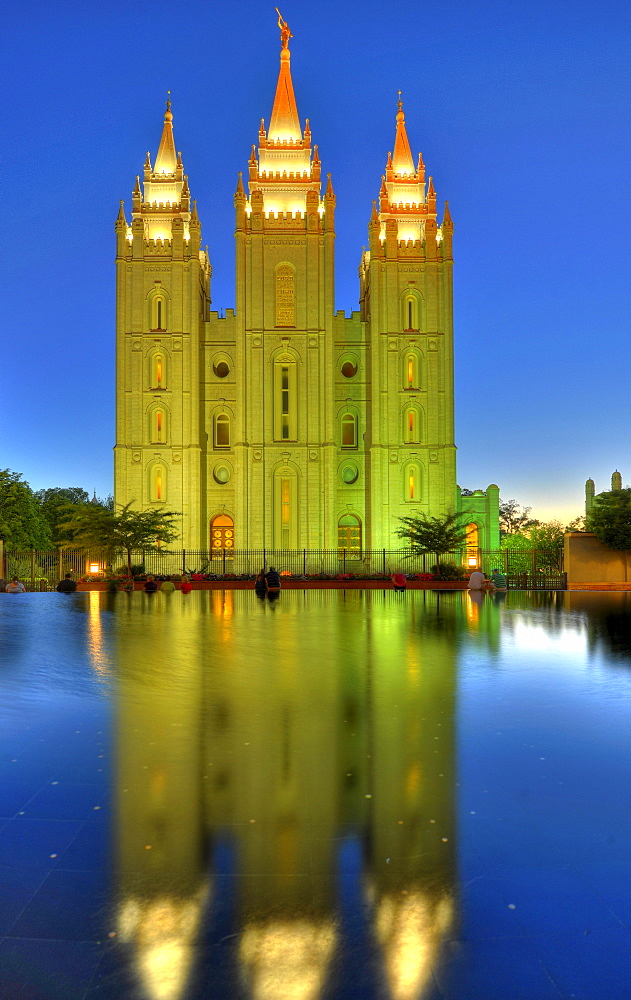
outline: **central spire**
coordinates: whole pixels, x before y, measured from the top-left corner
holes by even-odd
[[[280,70],[268,133],[269,139],[273,141],[287,141],[298,142],[302,140],[302,135],[290,71],[290,60],[289,39],[293,37],[287,24],[276,7],[278,15],[278,25],[281,35]]]
[[[170,91],[168,91],[168,97],[166,103],[166,108],[162,135],[154,167],[155,173],[162,174],[170,174],[175,172],[177,160],[173,132],[173,115],[171,111]]]
[[[398,91],[398,97],[397,126],[392,164],[395,174],[400,174],[406,176],[414,175],[415,168],[410,146],[405,125],[405,121],[401,96],[401,91]]]

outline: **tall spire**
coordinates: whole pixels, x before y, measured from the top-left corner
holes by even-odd
[[[268,133],[268,138],[273,141],[302,141],[302,132],[300,126],[297,107],[291,78],[289,40],[292,36],[288,26],[277,9],[278,17],[278,24],[281,34],[280,68],[277,86]]]
[[[397,118],[397,125],[394,150],[392,161],[395,174],[414,175],[415,169],[410,146],[407,135],[400,90],[399,93]]]
[[[171,110],[170,91],[168,91],[169,96],[166,102],[166,108],[162,135],[154,167],[154,172],[163,174],[170,173],[174,173],[177,165],[177,157],[174,140],[172,123],[173,117]]]

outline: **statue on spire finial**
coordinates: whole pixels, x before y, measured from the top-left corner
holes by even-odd
[[[170,112],[171,106],[171,102],[170,98],[171,96],[171,92],[169,88],[169,90],[167,90],[166,110]]]
[[[275,8],[278,15],[278,24],[281,34],[281,44],[283,49],[288,49],[289,38],[293,37],[292,33],[291,33],[287,23],[283,18],[278,8]]]

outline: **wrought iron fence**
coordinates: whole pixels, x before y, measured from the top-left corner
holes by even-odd
[[[335,576],[341,574],[364,576],[402,572],[407,574],[434,573],[439,562],[444,571],[451,566],[456,572],[470,569],[473,559],[487,575],[497,568],[506,575],[509,587],[517,589],[566,589],[562,552],[547,550],[504,549],[496,550],[464,549],[438,556],[434,553],[397,549],[350,550],[346,549],[261,549],[165,549],[133,552],[131,562],[134,570],[159,576],[174,575],[184,572],[214,575],[254,576],[262,568],[273,566],[294,576]],[[32,590],[52,588],[69,572],[76,579],[90,572],[103,572],[107,563],[102,553],[65,549],[48,551],[30,550],[4,553],[4,566],[0,566],[0,576],[6,579],[16,575]],[[127,570],[127,557],[120,553],[111,566],[115,573],[125,574]]]

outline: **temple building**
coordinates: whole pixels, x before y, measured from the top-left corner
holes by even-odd
[[[594,498],[596,494],[594,480],[590,478],[585,482],[585,516],[588,518],[592,511]],[[611,491],[618,491],[622,490],[622,477],[619,471],[615,470],[611,477]]]
[[[362,252],[359,270],[359,309],[348,316],[334,308],[335,193],[330,173],[325,176],[308,120],[301,125],[290,72],[289,28],[281,18],[280,71],[268,126],[263,119],[249,158],[246,181],[239,175],[234,199],[236,218],[236,308],[221,316],[211,309],[211,263],[202,245],[200,219],[175,141],[170,100],[155,161],[147,154],[142,178],[136,177],[130,222],[121,203],[116,225],[117,401],[114,501],[144,508],[159,506],[183,513],[181,543],[188,548],[346,549],[351,556],[369,549],[401,547],[395,532],[402,516],[472,509],[470,535],[481,549],[499,547],[497,486],[462,498],[455,479],[452,248],[453,223],[446,203],[439,223],[436,192],[420,155],[413,159],[401,99],[398,104],[393,152],[388,154],[377,201],[370,214],[368,249]]]

